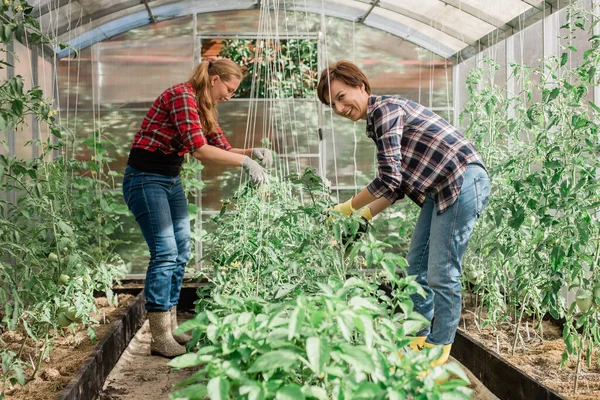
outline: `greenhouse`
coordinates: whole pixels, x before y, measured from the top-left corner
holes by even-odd
[[[0,399],[212,399],[600,399],[600,0],[1,0],[0,12]]]

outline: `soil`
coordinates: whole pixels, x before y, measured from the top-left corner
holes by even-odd
[[[600,368],[598,364],[599,356],[597,349],[593,354],[590,368],[582,357],[577,394],[573,393],[576,367],[577,361],[575,357],[570,358],[563,369],[560,368],[562,355],[566,347],[562,338],[562,329],[553,322],[549,321],[543,321],[543,341],[539,333],[532,328],[538,324],[530,319],[523,319],[514,355],[512,349],[515,337],[515,325],[511,323],[504,323],[494,329],[490,326],[482,327],[480,323],[476,323],[475,312],[475,296],[466,294],[463,312],[459,326],[459,330],[485,345],[487,349],[499,355],[513,365],[539,382],[554,390],[566,398],[574,400],[591,400],[600,398]],[[486,316],[484,311],[482,317]]]
[[[91,316],[102,323],[92,326],[97,335],[96,343],[92,343],[86,332],[87,328],[77,325],[72,333],[70,328],[62,329],[58,335],[48,357],[41,362],[39,370],[35,378],[30,381],[33,371],[31,367],[26,371],[28,382],[22,387],[18,385],[6,390],[6,399],[17,400],[54,400],[63,388],[68,384],[72,377],[90,355],[99,341],[110,331],[112,322],[125,312],[130,303],[134,301],[135,297],[129,294],[118,294],[118,306],[110,305],[105,297],[95,299],[99,314]],[[22,352],[22,359],[29,364],[36,363],[41,343],[34,343],[31,339],[27,339]],[[2,339],[12,351],[18,352],[24,338],[19,332],[3,332]]]
[[[158,356],[151,356],[150,350],[151,335],[147,319],[144,324],[136,334],[107,378],[102,391],[97,400],[152,400],[169,399],[169,394],[175,391],[173,385],[191,376],[197,369],[187,368],[189,369],[176,370],[168,366],[169,359]],[[180,323],[192,317],[192,313],[178,312],[178,319]]]

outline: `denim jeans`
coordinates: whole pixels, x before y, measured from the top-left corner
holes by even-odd
[[[190,256],[190,223],[186,199],[179,176],[174,177],[153,173],[140,172],[128,165],[124,173],[123,192],[125,200],[141,229],[150,251],[150,261],[147,269],[144,292],[146,299],[146,311],[166,311],[178,304],[185,268]]]
[[[433,322],[433,326],[429,326],[420,331],[416,336],[426,336],[429,344],[443,345],[453,343],[461,314],[461,290],[462,260],[476,220],[480,216],[488,202],[490,191],[490,180],[486,171],[479,165],[469,164],[465,173],[459,197],[453,205],[438,216],[432,195],[428,195],[420,213],[411,241],[407,260],[409,265],[407,271],[409,275],[415,275],[427,294],[426,299],[417,294],[412,296],[415,310]]]

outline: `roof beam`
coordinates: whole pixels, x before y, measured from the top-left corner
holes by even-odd
[[[460,51],[451,57],[452,61],[457,64],[464,61],[485,49],[490,47],[512,35],[519,31],[524,29],[553,13],[558,11],[569,5],[573,1],[558,2],[555,0],[548,0],[544,2],[549,6],[553,6],[550,9],[538,8],[534,6],[525,12],[505,24],[503,33],[500,29],[490,33],[478,41],[477,46],[470,46]],[[523,0],[530,4],[533,0]]]
[[[150,20],[154,23],[156,23],[156,20],[154,16],[148,3],[148,0],[143,0],[143,2],[147,11],[149,15]]]
[[[440,24],[434,20],[428,17],[394,5],[390,5],[385,8],[380,6],[381,9],[385,10],[389,10],[432,27],[454,38],[470,45],[476,45],[476,41],[474,42],[466,40],[463,33],[458,30],[452,27],[448,26],[439,27]]]
[[[377,5],[379,4],[380,0],[373,0],[373,1],[370,8],[369,9],[365,14],[358,18],[356,22],[361,23],[365,21],[366,19]]]
[[[85,21],[83,19],[81,23],[85,23],[94,21],[109,15],[132,7],[141,5],[147,1],[133,0],[124,0],[110,7],[103,9],[97,11],[84,17]],[[70,30],[71,26],[69,25],[69,21],[66,23],[59,27],[57,31],[57,36],[62,35]],[[150,10],[148,10],[150,18],[153,22],[157,22],[156,21]],[[147,9],[149,7],[146,5]]]
[[[484,13],[474,7],[464,3],[460,0],[437,0],[447,5],[455,8],[469,15],[487,23],[494,26],[497,28],[501,28],[504,24],[503,22],[490,14]]]
[[[544,11],[544,7],[539,7],[540,3],[544,3],[543,4],[550,9],[550,13],[552,13],[553,3],[556,3],[557,0],[552,0],[548,1],[548,0],[540,2],[541,1],[527,0],[520,0],[523,2],[535,8],[540,11]]]
[[[31,14],[31,16],[36,17],[36,18],[49,12],[55,9],[57,9],[70,3],[71,0],[60,0],[56,1],[49,1],[44,4],[34,8],[34,9]],[[45,9],[47,11],[42,11]]]

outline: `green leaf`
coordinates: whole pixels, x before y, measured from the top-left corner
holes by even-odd
[[[326,361],[327,361],[329,350],[326,338],[313,337],[309,337],[306,342],[306,351],[308,360],[314,373],[318,374],[322,371]]]
[[[546,102],[550,102],[556,98],[560,93],[560,89],[558,88],[553,88],[549,93],[548,97],[546,101]]]
[[[388,387],[387,391],[387,395],[389,400],[404,400],[406,397],[400,393],[396,391],[395,392],[392,388]]]
[[[24,371],[22,367],[19,365],[13,365],[13,372],[15,377],[17,381],[21,386],[25,385],[26,380],[26,376]]]
[[[322,310],[318,310],[314,312],[313,311],[311,315],[310,316],[311,325],[315,328],[319,328],[321,324],[327,317],[326,313]]]
[[[246,395],[248,396],[248,400],[264,400],[265,396],[262,387],[251,382],[252,384],[244,385],[240,387],[239,391],[240,395]]]
[[[463,381],[466,382],[466,386],[470,384],[470,381],[467,374],[466,373],[459,364],[458,364],[454,362],[450,362],[445,365],[445,369],[455,375]]]
[[[361,398],[372,399],[376,398],[381,395],[384,390],[378,385],[372,382],[364,382],[355,390],[353,398]]]
[[[367,348],[371,349],[374,345],[374,341],[378,336],[375,331],[373,327],[373,322],[370,316],[364,315],[360,315],[359,318],[362,323],[364,333],[365,341]]]
[[[219,376],[219,377],[212,378],[209,382],[207,386],[208,391],[208,395],[211,400],[222,400],[229,399],[229,383],[224,378]]]
[[[292,366],[297,360],[297,355],[291,351],[283,350],[276,350],[262,355],[258,358],[248,370],[248,372],[258,372],[269,371],[280,368],[288,368]]]
[[[561,56],[560,66],[562,67],[563,66],[567,63],[568,59],[568,55],[565,51]]]
[[[206,319],[199,314],[197,316],[180,324],[174,333],[181,334],[190,331],[194,329],[206,329],[207,325]]]
[[[217,339],[218,332],[218,328],[216,325],[212,324],[210,324],[206,329],[206,335],[209,340],[214,343],[216,343]]]
[[[295,337],[299,328],[304,320],[304,310],[297,306],[292,312],[290,318],[289,328],[288,333],[288,341]]]
[[[347,324],[346,323],[343,317],[337,315],[336,319],[338,324],[338,326],[345,340],[349,342],[351,341],[351,331]]]
[[[366,309],[368,310],[377,312],[381,312],[380,308],[373,302],[374,300],[358,296],[354,296],[356,297],[351,298],[349,302],[349,306],[356,310]]]
[[[202,384],[196,384],[175,392],[170,395],[170,399],[179,399],[183,398],[189,400],[204,400],[208,393],[206,386]]]
[[[345,377],[346,375],[345,371],[341,368],[337,366],[326,366],[328,365],[324,366],[323,370],[326,374],[331,375],[337,377]]]
[[[346,288],[358,287],[370,290],[370,284],[365,281],[361,279],[355,277],[351,277],[345,281],[343,287]]]
[[[290,384],[279,389],[276,393],[276,400],[304,400],[305,397],[300,386],[294,384]]]
[[[328,398],[326,390],[320,387],[316,386],[310,386],[306,385],[302,387],[302,392],[305,396],[315,398],[321,400],[327,400],[330,398]]]
[[[340,358],[341,358],[357,370],[365,372],[370,373],[374,372],[375,368],[371,355],[367,349],[363,346],[353,346],[349,344],[342,343],[340,346],[342,353],[339,354]]]
[[[410,335],[416,333],[424,327],[424,323],[422,321],[412,320],[407,320],[402,324],[403,330],[405,335]]]
[[[23,114],[23,102],[20,100],[13,100],[12,102],[11,109],[15,115],[16,114],[18,116],[22,116]]]
[[[597,106],[594,102],[590,101],[589,102],[590,106],[597,112],[600,113],[600,107]]]
[[[168,365],[175,368],[185,368],[199,365],[202,363],[199,359],[198,355],[194,353],[188,353],[177,357],[170,361]]]
[[[468,386],[469,383],[465,381],[457,379],[454,379],[446,381],[440,385],[440,391],[448,391],[453,390],[459,387],[463,387]]]
[[[68,224],[63,221],[58,221],[58,225],[61,230],[66,234],[70,236],[74,235],[74,231],[73,230]]]

